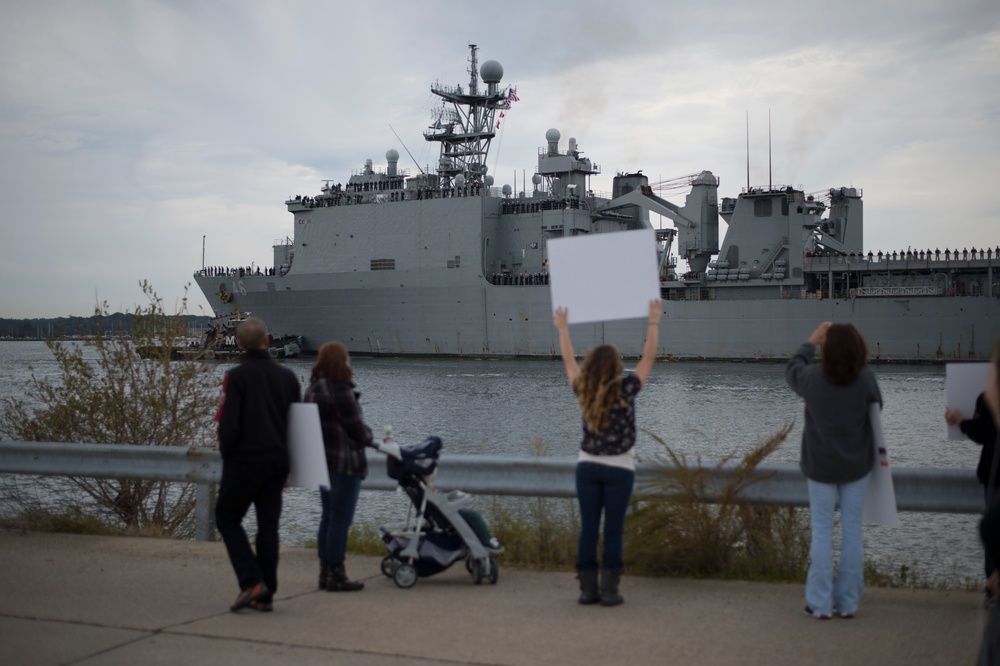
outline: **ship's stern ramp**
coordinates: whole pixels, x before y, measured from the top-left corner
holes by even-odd
[[[643,185],[617,197],[597,209],[598,214],[608,212],[628,206],[632,206],[667,217],[677,225],[678,235],[678,253],[687,260],[691,273],[704,273],[712,256],[719,251],[718,179],[709,171],[703,171],[691,181],[692,188],[687,196],[685,206],[680,207],[654,194],[651,186]],[[643,216],[644,226],[651,228],[647,215]]]

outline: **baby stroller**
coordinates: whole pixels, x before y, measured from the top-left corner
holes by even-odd
[[[498,581],[498,564],[495,557],[505,551],[496,538],[491,536],[486,522],[476,511],[462,507],[471,500],[471,495],[457,489],[446,494],[434,488],[432,477],[436,469],[442,441],[433,435],[420,444],[400,447],[400,458],[389,456],[387,460],[387,472],[407,494],[411,502],[406,525],[400,529],[379,528],[389,553],[381,561],[381,571],[401,588],[410,588],[416,584],[418,577],[426,577],[442,572],[458,561],[463,559],[475,585],[486,579],[493,585]],[[416,509],[415,520],[410,524]]]

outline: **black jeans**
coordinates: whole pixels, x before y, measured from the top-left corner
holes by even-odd
[[[289,472],[288,463],[235,461],[224,461],[215,514],[218,529],[221,534],[241,590],[249,588],[262,581],[273,594],[277,589],[277,572],[279,549],[278,525],[282,506],[282,491]],[[255,508],[257,517],[256,556],[251,548],[242,521],[252,503]]]

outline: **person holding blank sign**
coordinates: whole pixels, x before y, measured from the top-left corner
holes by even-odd
[[[987,590],[994,600],[1000,593],[1000,574],[995,563],[1000,562],[1000,498],[994,495],[979,526],[980,537],[987,554],[987,561],[993,564],[993,569],[988,574]],[[1000,606],[991,603],[984,626],[977,664],[1000,665]],[[991,417],[994,428],[994,437],[996,437],[996,428],[1000,423],[1000,345],[994,352],[990,368],[990,374],[986,389],[981,397]]]
[[[583,437],[577,465],[576,486],[581,518],[581,525],[576,566],[581,590],[579,603],[615,606],[625,601],[618,591],[623,565],[623,534],[625,514],[630,500],[635,474],[634,447],[636,436],[634,397],[646,383],[655,362],[662,305],[659,299],[649,301],[648,328],[641,358],[634,371],[624,376],[621,355],[613,345],[599,345],[588,351],[581,366],[577,364],[568,328],[568,309],[560,307],[555,310],[554,323],[559,335],[561,355],[570,385],[577,397],[583,421]],[[600,565],[597,559],[598,536],[602,513],[604,517],[604,549]]]

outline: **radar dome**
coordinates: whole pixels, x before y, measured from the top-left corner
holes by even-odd
[[[463,174],[459,174],[455,176],[454,182],[456,186],[460,188],[465,185],[465,178]]]
[[[480,68],[480,74],[483,81],[487,83],[497,83],[501,81],[504,72],[501,64],[495,60],[488,60],[483,62]]]
[[[552,128],[546,132],[545,136],[547,141],[552,142],[558,142],[561,135],[558,129]]]
[[[703,170],[695,179],[692,184],[697,185],[716,185],[718,184],[714,175],[711,171]]]
[[[492,187],[494,183],[494,177],[491,175],[487,175],[485,178],[485,183],[488,187]]]
[[[387,162],[397,162],[399,158],[399,154],[397,150],[393,149],[389,149],[385,155]]]
[[[536,173],[532,177],[532,183],[536,185],[540,184],[542,182],[542,178],[541,175]]]
[[[502,194],[505,196],[510,196],[512,192],[512,188],[509,184],[505,184],[502,188]]]

